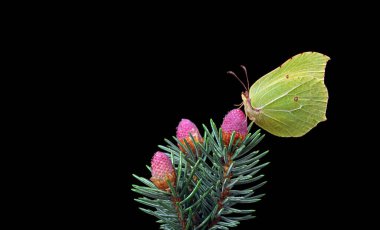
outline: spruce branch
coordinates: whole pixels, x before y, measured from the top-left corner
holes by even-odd
[[[260,201],[264,194],[257,194],[257,190],[267,182],[260,182],[264,175],[256,175],[260,170],[270,163],[260,163],[261,158],[266,155],[269,151],[261,152],[254,149],[263,138],[259,130],[251,134],[252,123],[247,127],[245,116],[241,116],[240,110],[232,110],[225,118],[222,125],[219,129],[214,122],[210,119],[210,129],[203,124],[204,132],[203,138],[196,127],[191,121],[183,119],[177,129],[177,136],[171,139],[164,139],[165,145],[157,146],[167,153],[157,152],[153,158],[151,167],[147,166],[152,175],[151,180],[132,174],[142,185],[133,185],[131,190],[143,196],[134,200],[148,208],[139,208],[144,212],[157,218],[161,229],[227,229],[235,227],[242,221],[254,218],[255,209],[240,209],[238,204],[254,203]]]

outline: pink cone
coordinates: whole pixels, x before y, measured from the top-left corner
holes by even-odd
[[[192,138],[191,140],[190,133],[193,137],[195,142],[198,142],[203,143],[203,139],[201,135],[200,134],[198,129],[194,123],[187,119],[182,119],[177,127],[177,130],[176,135],[178,139],[182,144],[186,146],[184,139],[189,144],[193,152],[195,152],[195,143],[193,143]],[[182,147],[183,146],[179,146],[182,152],[186,153]]]
[[[223,139],[224,144],[227,145],[229,144],[230,138],[233,132],[235,131],[235,135],[234,142],[239,139],[244,139],[248,133],[246,116],[242,110],[238,109],[233,109],[225,116],[223,122],[221,126],[222,129]]]
[[[168,187],[167,180],[168,180],[173,184],[171,185],[175,186],[176,175],[171,161],[170,159],[165,153],[157,151],[154,155],[151,161],[151,169],[152,175],[151,180],[157,187],[158,188],[162,190],[169,190],[169,185]]]

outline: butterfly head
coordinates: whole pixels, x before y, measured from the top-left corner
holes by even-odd
[[[244,99],[247,100],[249,99],[249,92],[248,91],[244,91],[245,92],[242,92],[241,96],[243,99],[244,102]]]
[[[241,65],[241,67],[244,71],[246,77],[247,85],[245,85],[235,73],[231,71],[228,71],[227,73],[232,75],[233,76],[241,83],[245,90],[241,95],[243,101],[242,103],[244,106],[245,113],[249,119],[254,121],[255,120],[254,115],[253,117],[255,111],[252,107],[251,103],[251,99],[249,96],[249,90],[248,90],[250,86],[247,72],[245,66]]]

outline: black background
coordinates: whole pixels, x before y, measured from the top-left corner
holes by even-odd
[[[100,20],[96,27],[89,29],[91,36],[87,34],[88,27],[80,27],[78,33],[87,33],[84,37],[71,38],[77,50],[67,62],[71,66],[80,66],[80,71],[75,73],[86,77],[68,82],[74,86],[72,95],[76,95],[69,116],[73,118],[75,129],[69,142],[79,145],[74,149],[78,154],[71,165],[75,182],[69,181],[68,196],[63,202],[72,207],[70,213],[65,214],[66,221],[79,221],[80,226],[94,226],[108,228],[130,228],[132,223],[140,228],[155,229],[159,227],[154,218],[138,210],[139,204],[132,200],[139,196],[131,191],[132,184],[140,183],[132,177],[132,173],[148,178],[150,174],[146,168],[159,144],[164,144],[163,139],[175,135],[175,129],[181,118],[191,119],[201,130],[201,124],[209,125],[210,118],[220,125],[225,114],[241,102],[242,87],[237,80],[226,74],[229,69],[244,77],[239,65],[246,65],[251,83],[275,68],[294,55],[307,51],[321,52],[331,58],[327,65],[325,79],[329,94],[327,119],[302,138],[281,138],[268,134],[259,146],[260,150],[271,150],[264,160],[272,163],[263,170],[268,182],[260,191],[267,194],[261,201],[250,206],[257,210],[256,219],[242,222],[238,229],[262,229],[279,226],[303,229],[309,227],[340,226],[352,215],[350,211],[356,201],[346,202],[353,189],[348,183],[358,176],[350,170],[347,161],[351,156],[351,142],[349,125],[351,118],[346,109],[353,103],[353,99],[347,100],[351,89],[349,85],[356,76],[355,70],[346,68],[354,65],[344,40],[349,33],[345,30],[338,33],[335,28],[344,29],[330,22],[330,27],[324,32],[323,22],[317,22],[299,31],[299,27],[285,28],[275,25],[262,26],[258,21],[250,21],[248,16],[234,23],[210,21],[200,27],[189,22],[178,27],[172,19],[142,22],[137,25],[131,22],[102,25]],[[350,53],[356,52],[359,48],[351,45]]]

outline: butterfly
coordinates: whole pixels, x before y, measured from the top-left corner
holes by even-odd
[[[324,82],[325,68],[330,58],[323,54],[315,52],[305,52],[294,56],[280,66],[259,79],[253,84],[249,90],[245,87],[246,91],[241,94],[245,112],[248,118],[253,121],[260,127],[272,134],[281,137],[300,137],[307,133],[319,123],[326,120],[326,114],[328,99],[328,91]],[[248,82],[247,72],[244,66],[242,66],[245,72]],[[230,71],[228,73],[232,74],[236,77],[234,73]]]

